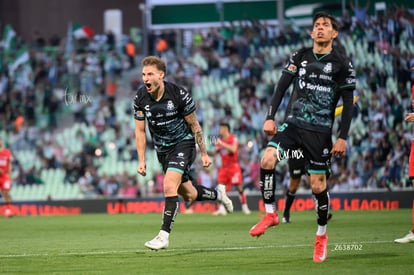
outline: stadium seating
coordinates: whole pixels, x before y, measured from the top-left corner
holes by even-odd
[[[239,88],[236,83],[240,78],[240,74],[232,74],[225,78],[220,78],[209,75],[201,75],[200,83],[191,87],[191,92],[203,115],[203,130],[206,137],[212,135],[213,124],[223,117],[224,111],[213,107],[211,99],[216,97],[222,106],[227,105],[231,106],[233,116],[229,121],[230,125],[237,125],[244,111],[239,99]],[[24,170],[28,171],[33,168],[39,171],[42,183],[29,185],[17,184],[12,189],[13,200],[43,200],[49,197],[53,199],[78,199],[83,197],[77,183],[68,183],[64,181],[66,173],[62,168],[48,169],[41,169],[42,163],[36,154],[35,150],[15,150],[14,155]],[[115,130],[111,127],[106,127],[104,132],[100,134],[99,141],[103,144],[106,154],[94,160],[99,176],[112,176],[126,173],[130,176],[136,176],[142,188],[147,188],[147,183],[153,180],[155,174],[162,171],[158,163],[155,151],[147,150],[147,173],[145,177],[137,176],[136,169],[138,164],[136,160],[131,160],[130,151],[119,152],[116,147],[125,145],[127,137],[117,136]],[[372,66],[385,69],[388,75],[386,83],[386,90],[401,101],[401,96],[399,92],[391,58],[386,58],[378,49],[373,53],[367,53],[367,41],[363,39],[357,41],[350,36],[345,36],[340,40],[348,53],[353,56],[354,67]],[[64,156],[73,156],[83,151],[84,143],[97,137],[97,128],[92,124],[88,125],[84,123],[75,123],[56,134],[55,138],[56,144],[62,147]],[[122,125],[134,129],[134,122],[130,113],[132,109],[130,98],[119,98],[115,105],[116,120]],[[251,53],[258,51],[273,59],[279,54],[285,59],[298,45],[279,45],[265,46],[257,49],[250,44]],[[280,68],[265,68],[261,76],[263,83],[272,86],[277,82],[281,74]],[[358,139],[366,135],[367,131],[366,123],[360,117],[353,121],[351,130],[352,138]],[[194,64],[206,71],[208,70],[208,61],[199,53],[195,53],[191,60]],[[368,81],[357,81],[357,90],[365,92],[370,90]],[[401,43],[399,50],[414,53],[414,45],[410,43]],[[254,139],[254,133],[241,133],[239,138],[241,143]],[[370,105],[379,103],[370,101],[372,97],[368,96],[361,99]],[[284,115],[281,111],[277,115],[276,120],[282,120]],[[7,137],[7,132],[1,129],[0,136]],[[39,123],[44,126],[46,117],[42,117]],[[386,118],[391,126],[393,116]],[[311,46],[311,40],[305,42],[305,46]],[[400,38],[407,39],[404,32]],[[210,143],[208,149],[212,149],[213,144]]]

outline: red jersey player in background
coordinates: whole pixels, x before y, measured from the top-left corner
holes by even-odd
[[[0,190],[1,190],[5,205],[4,216],[8,217],[12,217],[13,215],[11,208],[11,198],[9,192],[11,188],[11,175],[12,171],[11,156],[11,152],[6,148],[4,146],[2,138],[0,136]]]
[[[218,170],[218,177],[217,179],[218,185],[225,185],[227,193],[231,190],[235,184],[239,193],[239,198],[242,206],[242,210],[246,215],[251,213],[248,207],[247,202],[246,196],[243,189],[242,182],[242,173],[238,158],[238,141],[237,137],[230,132],[230,128],[229,124],[222,122],[219,127],[219,135],[220,137],[217,141],[216,147],[216,151],[220,154],[221,160],[221,166]],[[219,215],[224,215],[227,213],[221,203],[217,211],[212,214]]]
[[[413,200],[412,224],[412,228],[409,232],[408,234],[401,238],[393,240],[395,241],[393,242],[400,243],[407,243],[414,242],[414,202]],[[409,169],[408,174],[410,181],[411,179],[411,185],[414,181],[414,140],[413,138],[411,145],[410,155],[409,160]],[[414,122],[414,83],[411,88],[412,104],[412,109],[410,113],[406,114],[405,119],[405,121],[410,122]],[[411,69],[414,70],[414,67]]]

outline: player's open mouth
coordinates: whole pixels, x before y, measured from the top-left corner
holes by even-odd
[[[148,91],[149,90],[151,89],[151,83],[145,83],[145,85]]]

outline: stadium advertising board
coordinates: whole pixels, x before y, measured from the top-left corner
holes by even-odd
[[[125,213],[135,214],[146,213],[158,213],[162,211],[164,204],[162,197],[149,199],[111,199],[51,201],[15,202],[13,206],[13,211],[18,216],[68,215],[75,215],[93,213],[122,214]],[[331,194],[331,206],[332,210],[358,211],[359,210],[388,210],[406,208],[411,208],[413,203],[414,195],[414,191],[397,191],[392,192],[349,193],[343,193]],[[298,194],[292,206],[292,211],[308,211],[314,209],[313,197],[309,194]],[[216,204],[212,202],[196,202],[192,207],[195,212],[214,212],[216,209]],[[251,210],[265,211],[264,210],[260,195],[250,195],[247,197]],[[284,199],[283,195],[277,195],[277,207],[279,210],[283,209]],[[242,209],[236,196],[231,196],[235,206],[236,211]],[[184,212],[184,205],[181,203],[181,212]],[[0,211],[2,211],[4,206],[0,206]]]

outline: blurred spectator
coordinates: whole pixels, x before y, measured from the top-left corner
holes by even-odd
[[[136,48],[134,42],[133,43],[132,39],[129,39],[127,44],[125,46],[125,51],[128,57],[129,63],[129,69],[131,69],[135,68],[135,64]]]
[[[119,196],[123,198],[136,198],[141,196],[140,191],[138,187],[136,182],[131,178],[129,178],[127,177],[119,191]]]

